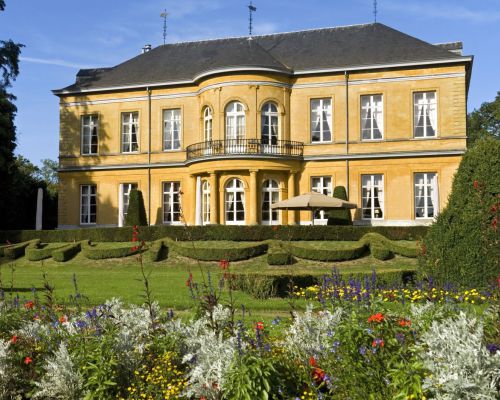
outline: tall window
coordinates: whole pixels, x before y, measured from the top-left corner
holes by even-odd
[[[163,222],[166,224],[174,224],[180,222],[180,182],[163,182]]]
[[[210,107],[205,107],[203,115],[204,138],[205,139],[203,140],[207,142],[212,140],[212,132],[213,120],[212,111]]]
[[[365,95],[361,97],[361,134],[363,140],[374,140],[383,138],[383,106],[382,95]]]
[[[96,203],[97,189],[96,185],[80,185],[80,224],[84,225],[89,224],[96,224]]]
[[[181,145],[180,139],[181,135],[181,109],[170,109],[168,110],[164,110],[163,114],[164,120],[164,129],[163,136],[164,144],[163,149],[164,151],[171,150],[175,150],[180,149]]]
[[[279,116],[277,107],[274,103],[268,102],[262,107],[261,114],[261,138],[262,144],[267,145],[277,145],[278,141],[278,116]]]
[[[139,149],[138,143],[139,131],[139,123],[138,119],[139,115],[138,112],[127,112],[122,114],[122,152],[125,153],[137,152]]]
[[[362,175],[362,219],[383,219],[384,215],[384,189],[383,174],[377,174],[375,175]]]
[[[245,110],[243,104],[236,102],[232,102],[227,105],[225,114],[226,116],[226,140],[237,139],[243,139],[245,136]]]
[[[279,217],[278,210],[271,209],[271,205],[279,201],[279,187],[278,183],[274,180],[267,180],[263,183],[262,192],[262,224],[267,225],[275,225],[279,223]]]
[[[414,176],[415,211],[415,218],[419,219],[432,218],[436,216],[438,212],[438,198],[437,173],[416,173]]]
[[[97,113],[92,115],[85,115],[81,117],[81,154],[86,155],[94,155],[98,153],[98,117]]]
[[[312,177],[311,182],[312,191],[320,193],[325,195],[332,196],[333,191],[332,188],[332,178],[328,176],[323,176],[319,177]],[[327,214],[322,210],[318,210],[320,211],[315,211],[313,216],[315,224],[325,224],[327,221]]]
[[[331,142],[332,138],[332,131],[331,127],[332,121],[332,100],[328,98],[322,99],[311,99],[311,142]]]
[[[136,183],[124,183],[120,185],[120,191],[119,214],[119,227],[124,226],[124,224],[128,210],[130,194],[131,190],[137,190],[138,186]]]
[[[210,223],[210,186],[209,182],[205,180],[202,185],[202,215],[203,225],[211,224]]]
[[[422,92],[414,93],[414,137],[416,138],[435,137],[437,130],[437,106],[436,91],[430,92]]]
[[[226,220],[226,224],[231,225],[243,225],[245,222],[245,198],[244,187],[242,181],[238,179],[231,179],[227,184],[225,190],[225,200]]]

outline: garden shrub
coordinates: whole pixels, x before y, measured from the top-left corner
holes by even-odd
[[[390,240],[378,233],[368,233],[363,236],[360,241],[369,246],[371,250],[374,245],[378,247],[378,248],[383,247],[392,253],[411,258],[416,258],[418,255],[418,248],[416,242],[412,242],[398,241]],[[380,255],[380,250],[375,250],[378,251]],[[372,253],[373,256],[373,250]]]
[[[180,255],[198,260],[209,261],[218,261],[222,260],[233,261],[237,261],[252,258],[263,254],[267,251],[268,245],[267,243],[230,243],[222,241],[216,242],[207,241],[189,242],[169,241],[168,245]]]
[[[283,247],[283,242],[272,241],[268,247],[267,256],[267,261],[269,265],[289,265],[293,263],[293,258],[289,250]]]
[[[26,258],[30,261],[38,261],[46,259],[52,257],[53,252],[60,248],[65,247],[65,245],[61,245],[54,247],[49,244],[38,244],[38,246],[28,246],[25,252]]]
[[[161,239],[156,241],[151,244],[149,250],[149,254],[151,261],[155,262],[163,260],[167,258],[168,256],[168,251],[167,240],[165,239]]]
[[[99,246],[99,244],[85,248],[82,251],[84,256],[89,259],[96,260],[112,258],[121,258],[136,254],[139,252],[139,248],[137,247],[137,243],[128,243],[113,247],[105,247]]]
[[[276,296],[278,289],[276,283],[275,277],[262,274],[232,274],[231,281],[232,288],[249,294],[256,299],[267,299]]]
[[[370,250],[371,254],[375,259],[382,260],[386,260],[390,259],[393,255],[392,253],[384,244],[380,243],[372,243],[370,246]]]
[[[4,249],[4,256],[11,259],[16,259],[22,256],[24,256],[26,249],[29,246],[34,247],[39,245],[40,241],[40,239],[35,239],[33,240],[24,242],[10,246]]]
[[[360,242],[348,243],[350,244],[342,243],[341,247],[338,242],[321,242],[322,246],[315,246],[315,242],[310,242],[305,241],[301,242],[294,242],[289,244],[291,253],[297,257],[311,260],[324,261],[336,261],[349,260],[359,258],[365,253],[366,248],[364,243]]]
[[[142,192],[139,190],[131,190],[129,196],[129,203],[125,220],[125,226],[147,226],[147,219],[146,214]]]
[[[423,273],[431,277],[440,284],[449,283],[468,286],[483,287],[493,283],[498,277],[500,269],[500,231],[497,226],[500,216],[500,140],[487,139],[479,141],[465,153],[454,179],[447,207],[439,214],[435,223],[431,226],[423,244],[420,265]]]
[[[158,226],[147,226],[139,228],[141,240],[152,241],[167,237],[171,239],[180,241],[193,240],[199,241],[204,240],[210,241],[219,240],[242,241],[254,241],[258,242],[273,239],[288,241],[299,241],[303,240],[312,241],[319,240],[358,241],[366,234],[376,232],[392,240],[418,240],[424,237],[429,227],[424,226],[398,227],[380,226],[304,226],[300,225],[288,226],[228,226],[224,225],[194,226],[185,227],[179,226],[160,225]],[[73,242],[88,239],[94,242],[129,242],[132,237],[132,227],[124,227],[120,228],[93,228],[38,231],[34,230],[0,231],[0,241],[22,242],[38,238],[44,243],[59,242]]]
[[[352,225],[352,217],[350,209],[342,208],[344,209],[335,209],[328,211],[328,220],[327,225]],[[333,197],[348,201],[347,200],[347,192],[344,186],[335,186],[333,193]]]
[[[4,244],[6,245],[1,245],[0,248],[0,257],[3,257],[4,255],[4,250],[9,247],[14,246],[11,244]]]
[[[68,261],[81,251],[82,247],[89,244],[87,240],[74,243],[68,244],[64,246],[53,251],[52,256],[54,260],[60,262],[64,262]]]

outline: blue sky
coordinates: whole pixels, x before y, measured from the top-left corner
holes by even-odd
[[[167,42],[171,42],[247,35],[248,29],[248,0],[134,0],[89,0],[82,2],[71,0],[6,0],[6,11],[0,14],[0,39],[10,38],[26,45],[22,53],[21,72],[11,91],[17,96],[18,152],[37,164],[44,158],[58,159],[58,99],[50,91],[73,83],[79,68],[113,66],[138,54],[144,44],[150,43],[154,46],[162,43],[162,21],[159,15],[165,7],[169,13]],[[500,89],[500,0],[421,0],[417,1],[393,0],[378,0],[378,21],[430,43],[437,43],[460,40],[464,42],[464,54],[475,56],[469,99],[469,110],[476,108],[484,101],[491,101]],[[373,22],[373,0],[313,0],[301,1],[279,0],[253,0],[257,10],[254,23],[254,34],[262,34]]]

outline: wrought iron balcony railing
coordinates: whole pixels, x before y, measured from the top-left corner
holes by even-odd
[[[187,160],[191,160],[199,158],[222,156],[241,155],[257,155],[283,157],[301,158],[303,155],[303,150],[304,144],[301,142],[285,140],[277,140],[272,142],[272,144],[264,143],[259,139],[229,139],[227,140],[214,140],[198,143],[191,145],[186,148]]]

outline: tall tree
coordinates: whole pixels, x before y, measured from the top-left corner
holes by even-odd
[[[490,102],[485,102],[477,109],[469,113],[467,121],[467,129],[469,140],[469,146],[474,144],[479,139],[483,139],[488,137],[492,137],[496,139],[500,139],[500,90],[495,99]]]
[[[5,215],[9,213],[16,204],[15,195],[18,192],[14,186],[14,177],[16,174],[16,168],[14,154],[14,150],[16,146],[16,129],[14,124],[14,120],[17,109],[14,103],[16,97],[7,91],[19,73],[19,56],[23,45],[15,43],[11,40],[0,40],[0,181],[4,185],[0,194],[0,229],[11,228],[11,221],[7,221]],[[4,11],[5,5],[4,0],[0,0],[0,11]]]

